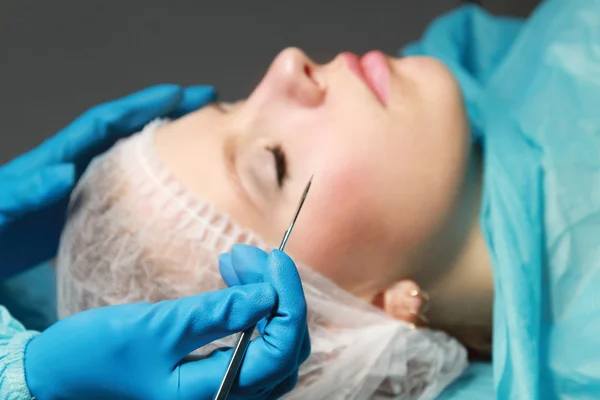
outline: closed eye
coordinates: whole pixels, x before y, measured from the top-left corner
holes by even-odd
[[[274,163],[276,171],[277,179],[277,183],[279,187],[283,187],[284,180],[287,176],[287,166],[285,154],[281,147],[282,146],[277,145],[272,147],[265,148],[272,153],[274,158]]]

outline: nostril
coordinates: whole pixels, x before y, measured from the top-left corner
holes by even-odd
[[[323,86],[318,78],[318,74],[315,74],[315,69],[310,64],[306,63],[305,63],[303,67],[303,71],[306,77],[308,77],[319,89],[323,89]]]
[[[308,77],[312,78],[312,69],[309,64],[305,64],[304,67],[304,72]]]

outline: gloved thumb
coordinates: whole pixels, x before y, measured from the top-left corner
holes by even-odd
[[[231,253],[225,253],[220,256],[219,261],[219,266],[221,275],[228,286],[234,286],[242,284],[246,284],[263,282],[264,265],[265,266],[269,255],[259,248],[253,246],[237,244],[233,246]]]
[[[30,212],[38,210],[54,203],[64,198],[70,194],[76,181],[76,173],[74,164],[59,164],[46,167],[38,170],[28,175],[2,177],[2,184],[3,188],[0,194],[0,227],[7,223],[20,217]]]
[[[169,342],[174,344],[173,366],[190,353],[207,344],[216,340],[244,330],[254,325],[269,314],[274,308],[277,302],[277,294],[271,283],[257,283],[216,291],[156,304],[156,318],[165,327],[167,332],[161,332],[161,336]]]

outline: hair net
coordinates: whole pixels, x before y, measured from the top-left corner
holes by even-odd
[[[61,239],[58,264],[58,305],[61,318],[86,309],[107,305],[143,301],[155,302],[220,289],[226,287],[219,274],[218,257],[220,253],[230,251],[234,243],[252,244],[268,251],[268,247],[254,234],[242,228],[212,205],[191,193],[180,184],[160,160],[154,146],[154,133],[164,122],[157,121],[149,125],[140,133],[120,142],[111,151],[93,161],[72,195],[68,222]],[[367,399],[374,396],[407,399],[428,399],[434,397],[466,368],[466,351],[458,342],[441,332],[411,329],[406,323],[392,319],[378,309],[354,297],[306,266],[298,264],[309,309],[308,320],[312,346],[311,356],[301,368],[297,388],[286,397],[292,399]],[[218,347],[234,345],[235,337],[227,337],[200,350],[206,353]]]

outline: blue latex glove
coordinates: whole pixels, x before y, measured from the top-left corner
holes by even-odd
[[[143,303],[107,307],[86,311],[59,322],[32,340],[25,351],[25,376],[32,395],[41,400],[50,399],[192,399],[197,400],[214,398],[231,357],[232,349],[217,351],[202,360],[182,359],[192,351],[214,340],[245,329],[261,320],[262,336],[252,341],[239,374],[239,384],[232,389],[231,398],[258,399],[276,398],[292,389],[296,382],[298,365],[306,359],[310,351],[306,323],[306,305],[300,280],[293,262],[285,254],[275,251],[268,256],[255,248],[242,247],[232,251],[244,266],[252,262],[260,271],[260,277],[248,279],[261,282],[155,304]],[[241,267],[238,272],[242,280],[247,280]]]
[[[238,385],[231,391],[242,394],[239,398],[248,399],[277,399],[294,388],[298,377],[298,368],[309,357],[311,349],[308,328],[306,320],[306,304],[299,276],[292,260],[284,253],[274,249],[269,255],[256,247],[244,245],[234,245],[231,253],[222,254],[219,261],[221,276],[228,285],[234,287],[241,285],[258,284],[262,282],[278,282],[275,286],[278,290],[278,301],[277,308],[273,315],[277,317],[277,324],[273,324],[274,319],[263,319],[257,324],[257,328],[267,345],[263,348],[256,348],[256,353],[251,353],[252,347],[249,348],[240,371]],[[261,369],[275,371],[275,377],[270,381],[263,381],[261,391],[257,393],[254,381],[257,379],[253,376]],[[292,373],[287,375],[277,371],[277,364],[283,362]],[[258,361],[257,370],[253,371],[254,356]],[[295,285],[289,285],[288,281],[293,281]],[[248,394],[256,393],[253,398]],[[231,356],[227,355],[227,361]]]
[[[162,116],[176,117],[198,108],[216,99],[215,89],[206,86],[192,87],[184,89],[175,85],[160,85],[136,93],[115,101],[96,106],[85,113],[59,133],[31,151],[0,167],[0,280],[52,258],[56,253],[60,234],[64,225],[69,196],[79,177],[93,157],[108,149],[119,139],[136,131],[155,118]]]

